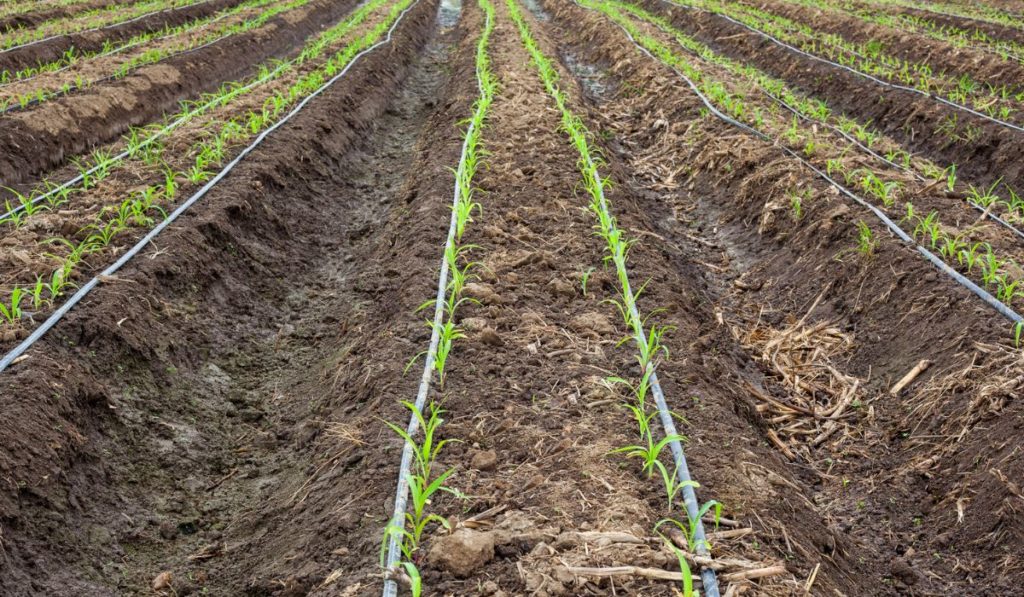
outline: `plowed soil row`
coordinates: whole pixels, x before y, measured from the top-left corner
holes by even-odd
[[[98,85],[84,92],[42,104],[33,109],[12,114],[0,121],[0,183],[7,186],[40,180],[51,169],[90,148],[117,140],[131,126],[143,125],[156,120],[166,112],[175,112],[181,100],[196,98],[201,93],[217,89],[222,83],[238,80],[254,74],[258,65],[272,58],[283,59],[295,54],[306,38],[338,20],[353,8],[355,1],[320,0],[274,17],[263,27],[230,37],[202,49],[141,68],[124,78]]]
[[[34,26],[40,23],[57,18],[71,16],[78,13],[98,8],[103,8],[114,3],[110,0],[93,0],[91,1],[80,2],[67,6],[45,7],[39,10],[31,10],[12,15],[0,17],[0,31],[7,31]]]
[[[1024,81],[1024,65],[1015,60],[1005,60],[992,54],[976,49],[955,46],[923,35],[867,22],[854,15],[849,15],[838,10],[824,11],[779,0],[748,2],[752,6],[812,27],[818,31],[838,35],[851,42],[865,44],[873,41],[882,43],[884,55],[931,66],[933,72],[950,74],[957,78],[965,75],[978,82],[990,83],[995,86],[1005,85],[1011,89],[1017,89]]]
[[[0,575],[0,594],[376,595],[380,593],[379,547],[393,499],[402,444],[383,421],[404,425],[419,376],[403,370],[429,340],[418,306],[434,295],[464,121],[475,98],[474,51],[484,16],[473,2],[450,29],[451,8],[421,0],[396,30],[393,42],[370,55],[256,152],[120,274],[106,282],[0,379]],[[613,183],[608,196],[619,225],[635,242],[628,256],[642,311],[670,329],[658,373],[683,434],[699,497],[723,503],[730,533],[711,536],[725,591],[762,595],[1010,594],[1022,581],[1018,442],[1024,366],[1000,318],[773,146],[715,120],[674,73],[635,50],[619,29],[595,11],[550,0],[527,18],[541,48],[556,60],[572,108],[594,133]],[[475,182],[481,207],[463,237],[479,267],[458,320],[468,337],[456,340],[445,382],[430,397],[446,409],[440,467],[456,469],[449,483],[466,497],[442,495],[429,506],[461,530],[453,536],[434,528],[415,557],[430,595],[676,595],[678,583],[569,570],[630,565],[667,572],[679,566],[652,527],[670,514],[659,480],[646,477],[635,461],[609,453],[637,437],[620,389],[604,379],[640,373],[614,305],[616,274],[604,266],[571,146],[502,1],[489,51],[500,89],[483,130],[486,163]],[[494,548],[467,566],[453,559],[466,535]],[[924,358],[932,365],[901,393],[889,388]],[[870,254],[857,251],[857,222],[868,225],[876,242]],[[784,567],[764,578],[729,577],[737,568]],[[793,189],[806,195],[803,214],[793,218],[785,199]]]
[[[115,42],[128,39],[137,34],[161,29],[168,25],[175,26],[208,16],[239,3],[242,0],[209,0],[182,7],[165,10],[123,23],[110,25],[99,29],[64,35],[29,45],[0,52],[0,70],[15,71],[55,60],[72,47],[84,52],[94,52],[101,48],[106,41]]]
[[[1024,135],[912,93],[886,88],[847,71],[805,57],[711,13],[671,7],[660,0],[645,0],[639,3],[650,11],[667,17],[676,27],[727,56],[753,65],[828,103],[835,110],[844,112],[862,122],[868,122],[912,151],[921,153],[938,162],[957,164],[957,173],[983,184],[990,184],[1001,178],[1014,189],[1024,187],[1024,170],[1017,157],[1024,146]],[[953,128],[949,134],[944,133],[952,123]]]

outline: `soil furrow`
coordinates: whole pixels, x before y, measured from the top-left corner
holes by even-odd
[[[315,3],[276,16],[261,28],[233,36],[194,52],[141,68],[125,78],[99,85],[82,93],[46,103],[28,111],[15,113],[0,121],[0,183],[8,185],[37,180],[51,169],[90,148],[116,140],[130,127],[149,123],[177,107],[181,100],[194,98],[221,85],[253,74],[260,63],[272,58],[282,59],[294,54],[306,38],[340,19],[356,5],[355,0],[320,0]]]
[[[285,589],[305,593],[322,584],[335,557],[328,546],[339,529],[335,508],[346,500],[352,487],[331,485],[326,501],[294,498],[311,472],[315,445],[334,455],[339,445],[329,436],[330,406],[338,400],[328,368],[339,345],[371,338],[357,331],[361,300],[377,292],[361,287],[383,210],[402,209],[403,204],[384,201],[381,193],[399,193],[401,179],[381,180],[372,166],[405,164],[409,141],[423,123],[442,71],[438,62],[415,92],[396,104],[395,95],[434,24],[436,3],[421,2],[397,29],[394,42],[367,57],[293,123],[275,135],[179,225],[158,240],[156,252],[138,261],[113,284],[98,291],[94,302],[121,314],[112,320],[84,305],[35,350],[32,358],[3,380],[4,411],[49,438],[46,452],[36,452],[4,426],[3,471],[13,480],[0,497],[5,545],[5,589],[13,593],[150,594],[150,584],[162,571],[175,593],[267,594]],[[321,550],[299,569],[289,563],[313,541]],[[86,356],[67,369],[66,350]],[[69,549],[55,552],[45,547],[59,540]],[[404,130],[378,129],[389,120]],[[33,397],[50,396],[44,410]],[[65,384],[58,379],[73,374],[78,381]],[[409,328],[420,326],[409,309]],[[158,346],[147,339],[161,329]]]
[[[1024,146],[1024,135],[959,111],[912,93],[882,87],[854,74],[800,55],[714,14],[671,7],[661,0],[646,0],[639,3],[652,12],[668,17],[676,27],[727,56],[753,65],[811,95],[826,101],[833,110],[847,113],[863,122],[872,122],[880,130],[912,151],[921,153],[938,162],[956,164],[958,173],[984,184],[990,184],[1001,178],[1013,188],[1024,187],[1024,173],[1016,157]]]
[[[58,36],[54,38],[0,52],[0,70],[16,71],[55,60],[72,47],[84,52],[93,52],[103,47],[104,42],[115,42],[128,39],[139,33],[158,30],[170,25],[174,26],[208,16],[238,3],[243,0],[207,0],[191,5],[163,11],[121,24],[113,24],[97,30]]]

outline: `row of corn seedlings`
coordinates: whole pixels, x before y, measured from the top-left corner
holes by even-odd
[[[151,170],[164,171],[164,138],[182,126],[195,121],[208,112],[230,107],[282,78],[292,75],[305,64],[320,59],[332,45],[337,44],[388,0],[369,0],[358,8],[346,19],[311,38],[297,57],[286,61],[269,61],[259,66],[255,75],[247,80],[223,83],[215,92],[205,93],[195,100],[181,102],[181,110],[176,114],[165,116],[162,121],[139,127],[131,127],[124,139],[126,148],[119,154],[103,151],[94,152],[90,158],[79,158],[72,161],[79,173],[70,180],[60,184],[46,180],[25,193],[9,190],[14,196],[14,202],[6,201],[6,212],[0,215],[0,225],[7,224],[17,227],[23,224],[26,217],[39,211],[48,211],[66,203],[75,195],[89,191],[117,170],[131,164],[145,166]],[[259,132],[260,126],[272,117],[266,109],[255,114],[247,116],[243,124],[254,134]]]
[[[45,62],[39,61],[36,65],[13,71],[7,69],[0,71],[0,87],[30,80],[44,74],[49,74],[63,71],[83,62],[123,52],[144,44],[157,42],[201,29],[254,7],[262,7],[280,0],[249,0],[210,16],[197,19],[178,25],[169,24],[160,29],[139,33],[124,41],[104,40],[100,48],[93,51],[83,51],[74,46],[65,51],[58,58]]]
[[[127,8],[116,3],[89,11],[44,22],[30,29],[18,30],[0,35],[0,52],[58,36],[71,34],[93,29],[111,26],[139,18],[156,12],[198,4],[209,0],[149,0],[134,4]]]
[[[761,33],[769,35],[800,50],[865,76],[885,81],[936,99],[945,104],[983,117],[991,122],[1015,130],[1022,128],[1009,118],[1016,114],[1024,100],[1024,89],[1012,90],[1008,87],[990,88],[966,75],[956,78],[936,73],[931,66],[912,62],[889,56],[879,44],[860,44],[848,41],[840,36],[822,33],[809,26],[797,23],[775,14],[745,5],[729,3],[722,0],[665,0],[668,4],[705,10],[728,17]],[[965,142],[974,142],[969,135]]]
[[[787,0],[787,1],[828,11],[842,11],[866,22],[890,28],[896,31],[911,31],[951,45],[958,48],[970,48],[995,55],[1004,60],[1024,63],[1024,45],[1011,40],[998,39],[977,28],[968,29],[934,21],[918,15],[898,13],[890,14],[845,1],[837,4],[826,0]]]
[[[40,12],[40,11],[62,7],[67,7],[88,2],[92,0],[27,0],[19,2],[17,1],[6,3],[0,10],[0,18],[6,18]],[[14,30],[22,27],[16,25],[12,26],[8,26],[5,30]]]
[[[607,1],[583,3],[592,8],[603,6],[606,12],[626,12],[638,19],[652,24],[671,37],[683,48],[704,60],[748,81],[752,86],[798,117],[824,126],[878,160],[909,173],[920,181],[945,180],[949,191],[962,193],[973,206],[991,216],[997,212],[991,208],[998,206],[1005,210],[1001,217],[1018,224],[1024,223],[1024,197],[1003,181],[999,181],[982,194],[975,186],[964,184],[956,185],[956,164],[943,167],[919,156],[914,156],[875,130],[844,115],[833,113],[825,102],[794,90],[783,81],[770,76],[753,66],[741,63],[724,56],[681,32],[665,19],[626,2]],[[757,106],[747,109],[743,99],[724,97],[723,88],[714,84],[703,90],[723,100],[736,118],[750,122],[759,128],[768,119],[779,116],[770,105],[767,114]],[[891,208],[898,183],[883,183],[860,172],[864,189]],[[793,145],[800,137],[803,129],[795,116],[784,135]],[[808,140],[802,151],[811,158],[817,151],[813,141]],[[686,69],[693,80],[701,80],[700,74],[694,69]]]
[[[209,123],[210,138],[200,143],[196,149],[194,163],[186,171],[175,171],[162,161],[164,179],[133,193],[117,206],[104,208],[90,224],[82,228],[87,236],[77,244],[60,237],[47,240],[52,252],[44,254],[58,264],[48,277],[37,276],[32,288],[33,308],[52,307],[72,282],[72,273],[90,257],[104,250],[123,234],[134,228],[148,228],[154,225],[156,216],[166,216],[161,204],[170,205],[177,196],[183,180],[198,186],[213,177],[213,168],[227,161],[229,145],[243,142],[272,126],[286,110],[303,99],[348,65],[356,55],[379,40],[412,0],[401,0],[392,7],[384,20],[334,54],[321,67],[302,76],[295,83],[264,101],[262,112],[250,112],[244,123],[241,118]],[[339,29],[342,36],[356,27],[378,6],[385,4],[387,0],[377,0],[366,5],[345,21]],[[25,295],[25,285],[13,287],[6,312],[11,324],[23,314],[18,306]],[[87,189],[99,183],[108,173],[100,170],[85,181]]]
[[[433,464],[447,440],[436,439],[443,411],[437,404],[430,402],[427,417],[421,409],[434,373],[443,390],[446,368],[454,340],[464,337],[456,322],[456,311],[463,302],[471,299],[461,296],[464,286],[476,265],[467,255],[475,246],[462,244],[462,237],[475,211],[478,215],[482,209],[480,203],[474,200],[474,178],[479,166],[482,152],[480,144],[486,117],[497,91],[497,81],[491,70],[488,45],[494,26],[494,8],[490,0],[477,0],[485,15],[485,23],[476,47],[475,62],[476,78],[480,94],[474,104],[465,135],[459,163],[456,169],[451,219],[439,278],[437,298],[425,303],[419,309],[434,306],[434,319],[427,322],[432,329],[430,348],[413,359],[426,355],[424,372],[416,402],[402,402],[413,414],[408,429],[387,423],[405,442],[402,468],[398,491],[401,496],[404,481],[412,504],[402,509],[402,499],[396,499],[396,511],[384,532],[381,549],[381,565],[391,574],[400,564],[408,574],[413,595],[418,597],[422,591],[421,580],[416,564],[425,529],[433,523],[449,529],[448,520],[427,510],[431,497],[441,490],[460,495],[444,484],[455,471],[452,467],[436,475]],[[385,587],[385,595],[398,590],[394,580],[389,579]],[[406,464],[409,452],[414,456],[410,469]],[[422,428],[422,438],[416,430]]]
[[[311,0],[293,0],[268,9],[253,17],[241,22],[219,27],[202,36],[167,47],[150,49],[139,54],[122,63],[109,75],[91,79],[87,79],[80,75],[72,81],[66,81],[58,87],[49,89],[39,87],[31,91],[0,99],[0,112],[22,109],[77,91],[81,91],[99,83],[122,78],[138,68],[159,62],[167,58],[209,46],[232,36],[244,33],[262,27],[271,19],[283,13],[308,4]],[[240,5],[235,9],[259,7],[278,0],[257,0],[246,5]]]
[[[621,27],[646,51],[690,80],[698,91],[729,116],[768,140],[778,144],[809,165],[815,157],[814,152],[808,152],[806,143],[793,143],[799,139],[787,139],[787,134],[772,130],[763,119],[751,118],[743,103],[743,96],[733,95],[723,87],[707,80],[705,73],[653,37],[646,34],[615,8],[626,4],[609,0],[580,0],[583,5],[591,7],[605,14]],[[958,266],[969,274],[979,276],[984,285],[995,292],[996,299],[1008,304],[1024,295],[1017,277],[1010,272],[1020,271],[1012,261],[997,258],[990,244],[971,242],[966,234],[950,235],[938,223],[938,213],[929,214],[926,225],[922,226],[909,201],[904,204],[907,212],[904,222],[916,227],[914,236],[939,253],[949,266]],[[832,178],[841,175],[848,188],[858,188],[887,208],[894,207],[900,188],[892,181],[887,181],[868,168],[848,169],[842,159],[832,158],[825,161],[830,184],[840,184]],[[862,222],[858,222],[858,250],[869,257],[876,242],[870,229]],[[629,11],[639,18],[663,27],[663,31],[672,33],[667,23],[640,10]],[[804,205],[803,198],[798,196],[791,203],[795,219],[799,219]],[[947,174],[946,183],[951,190],[955,182],[955,169]],[[986,260],[975,273],[975,266],[983,256]],[[1014,324],[1015,336],[1019,336],[1021,325]],[[972,187],[975,197],[981,199],[983,194]],[[801,134],[801,128],[797,126],[794,134]],[[823,149],[826,144],[822,143],[818,149]]]
[[[1018,29],[1024,29],[1024,24],[1021,20],[1020,16],[1000,10],[996,7],[982,2],[959,3],[935,2],[922,2],[915,0],[871,0],[871,5],[918,9],[938,14],[999,24]]]
[[[893,209],[905,194],[901,182],[886,177],[867,167],[851,167],[845,158],[850,147],[839,148],[826,141],[815,140],[813,128],[803,127],[795,117],[788,128],[781,126],[775,113],[753,111],[743,93],[733,93],[724,85],[709,78],[703,70],[651,36],[647,35],[621,12],[628,12],[638,19],[653,24],[708,61],[731,68],[731,72],[750,73],[750,67],[740,67],[681,34],[663,19],[631,5],[613,0],[581,0],[581,4],[599,11],[627,30],[640,44],[664,63],[681,71],[696,84],[705,95],[725,113],[798,152],[809,161],[822,163],[830,177],[841,178],[848,188],[855,188],[886,209]],[[1008,305],[1024,295],[1016,277],[1008,273],[1017,270],[1011,260],[996,258],[988,263],[998,265],[996,270],[983,270],[982,282]],[[971,242],[968,233],[950,235],[949,242],[939,245],[937,241],[929,244],[951,265],[957,265],[971,274],[976,273],[960,255],[964,247],[978,247],[986,255],[994,253],[990,244]],[[784,89],[783,96],[800,112],[815,120],[826,122],[828,110],[824,105],[800,97]],[[986,209],[999,199],[992,186],[985,191],[972,186],[967,194],[970,201]],[[943,175],[948,190],[952,191],[956,184],[955,166],[940,172],[930,171],[932,177]],[[777,82],[762,76],[751,76],[752,83],[768,85],[771,92],[778,93]],[[795,218],[799,220],[804,204],[802,200],[791,201]],[[913,213],[913,204],[907,201],[903,205],[909,213]],[[862,248],[871,246],[860,242]]]
[[[628,251],[633,243],[618,226],[603,192],[609,181],[601,176],[602,159],[590,141],[592,137],[580,118],[571,111],[568,98],[559,86],[559,76],[554,65],[545,55],[535,40],[515,0],[506,0],[512,19],[549,95],[553,98],[561,114],[562,128],[580,157],[578,163],[584,189],[590,197],[589,207],[597,221],[596,230],[606,245],[605,263],[613,266],[618,280],[619,298],[612,300],[631,335],[622,341],[632,340],[636,343],[640,377],[635,383],[621,377],[609,377],[610,383],[629,387],[631,396],[626,405],[638,426],[640,442],[614,451],[642,460],[642,472],[652,478],[656,472],[663,482],[667,500],[667,511],[672,512],[682,493],[687,519],[683,523],[668,516],[656,525],[655,532],[667,524],[678,526],[687,535],[692,551],[705,554],[709,549],[701,525],[701,517],[713,508],[717,516],[721,510],[720,503],[710,501],[698,506],[692,490],[699,485],[680,470],[685,464],[681,461],[671,470],[661,460],[663,449],[686,440],[667,425],[664,437],[658,441],[651,424],[658,416],[666,423],[666,409],[662,403],[652,408],[648,400],[650,392],[660,392],[655,371],[658,361],[669,352],[662,340],[671,327],[647,323],[652,313],[642,318],[636,302],[645,287],[632,291],[627,268]],[[694,593],[692,575],[686,559],[677,552],[683,576],[683,589],[686,596]],[[714,584],[712,571],[710,581],[705,576],[705,589]],[[666,544],[675,549],[673,544],[666,540]]]

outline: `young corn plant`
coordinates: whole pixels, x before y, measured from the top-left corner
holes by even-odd
[[[427,417],[412,403],[403,400],[402,404],[411,411],[412,416],[416,418],[423,433],[420,441],[409,435],[406,430],[390,422],[384,422],[411,447],[414,455],[413,468],[409,473],[407,478],[410,492],[410,510],[405,513],[407,526],[401,529],[408,550],[407,557],[411,557],[421,544],[424,531],[430,523],[435,523],[445,528],[450,528],[448,521],[439,515],[426,511],[432,497],[439,492],[446,492],[459,496],[457,491],[444,484],[455,471],[452,467],[439,474],[435,475],[434,467],[436,459],[445,445],[454,440],[441,439],[437,438],[437,432],[443,422],[441,416],[445,411],[434,403],[430,403]]]
[[[12,291],[7,304],[0,302],[0,320],[12,325],[19,321],[22,316],[21,302],[25,296],[25,292],[21,287],[15,286]]]
[[[862,221],[857,221],[858,239],[858,245],[857,250],[866,257],[872,257],[876,245],[876,241],[870,227]]]

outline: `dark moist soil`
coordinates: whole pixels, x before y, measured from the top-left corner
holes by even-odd
[[[209,16],[224,9],[239,4],[243,0],[210,0],[188,6],[159,12],[127,23],[110,25],[96,30],[59,36],[52,39],[5,51],[0,54],[0,70],[16,71],[28,67],[47,63],[60,58],[63,53],[73,47],[83,52],[93,52],[102,48],[104,41],[114,42],[126,40],[138,34],[162,29],[167,26],[177,26],[191,21]]]
[[[881,9],[896,13],[902,13],[924,18],[943,26],[953,27],[970,31],[975,30],[980,31],[991,37],[1020,43],[1024,43],[1024,30],[1000,24],[974,19],[949,15],[945,15],[925,10],[906,7],[888,7]]]
[[[1015,189],[1024,186],[1024,167],[1018,157],[1024,149],[1024,134],[973,116],[916,94],[884,87],[847,71],[800,55],[717,15],[702,11],[672,8],[659,0],[644,0],[640,3],[648,10],[668,18],[675,27],[729,57],[752,65],[827,103],[833,110],[845,113],[861,122],[868,122],[912,151],[920,153],[937,162],[956,164],[958,174],[988,186],[1000,178]],[[957,140],[941,132],[944,124],[955,118]],[[974,141],[964,140],[969,134]]]
[[[0,380],[0,534],[2,595],[374,595],[380,592],[380,536],[391,512],[402,444],[382,421],[404,425],[409,413],[397,401],[414,398],[421,362],[402,372],[430,338],[418,306],[435,292],[464,120],[476,96],[472,59],[483,16],[472,2],[452,31],[438,27],[437,3],[423,1],[408,15],[389,46],[373,53],[267,142],[115,279],[107,280]],[[1004,322],[779,153],[708,117],[677,78],[639,53],[603,17],[568,4],[546,5],[551,21],[528,20],[546,54],[560,57],[563,86],[603,148],[614,184],[608,195],[620,226],[636,239],[629,258],[633,283],[648,282],[639,306],[671,329],[659,375],[682,431],[700,499],[718,499],[747,536],[714,541],[716,555],[785,566],[787,573],[736,585],[752,595],[795,595],[814,577],[813,594],[1011,594],[1022,581],[1016,553],[1022,534],[1019,449],[1021,358],[997,344],[1006,337]],[[604,268],[572,154],[502,2],[490,52],[502,89],[484,130],[485,161],[475,197],[483,206],[464,236],[481,276],[465,293],[481,302],[459,310],[468,337],[456,341],[445,384],[430,396],[447,408],[441,466],[456,468],[451,484],[468,497],[440,496],[430,508],[494,542],[494,556],[456,577],[443,557],[451,539],[431,530],[417,558],[430,595],[675,595],[672,583],[573,576],[564,565],[679,568],[650,528],[667,513],[659,483],[640,474],[636,462],[607,454],[636,437],[632,421],[614,404],[625,397],[600,381],[608,375],[636,376],[634,356],[613,306],[615,276]],[[843,357],[826,363],[860,380],[859,406],[833,439],[790,460],[770,443],[760,393],[786,403],[792,390],[745,340],[752,328],[777,329],[806,316],[808,323],[831,322],[854,339]],[[812,190],[797,222],[771,203],[791,187]],[[924,357],[935,362],[905,393],[891,398],[887,388]],[[878,243],[872,258],[855,253],[855,222],[870,222]],[[606,542],[608,532],[640,538],[638,543]]]
[[[32,27],[44,22],[59,18],[67,17],[90,10],[107,7],[115,3],[108,0],[84,2],[69,6],[56,7],[51,9],[34,11],[4,17],[0,17],[0,32],[9,32],[19,29]]]
[[[404,269],[385,279],[365,268],[406,264],[391,254],[377,255],[382,213],[406,209],[403,185],[412,146],[431,108],[443,65],[431,62],[432,75],[424,76],[418,58],[435,21],[436,3],[421,2],[396,30],[393,44],[369,55],[340,83],[274,136],[130,268],[94,294],[2,380],[5,423],[2,428],[0,523],[4,532],[4,595],[69,594],[79,595],[146,594],[159,572],[170,571],[175,594],[203,591],[221,595],[307,594],[328,576],[348,533],[337,517],[359,486],[334,484],[337,472],[360,461],[337,453],[347,445],[329,431],[346,418],[340,408],[356,399],[335,386],[336,368],[394,366],[385,376],[400,381],[408,339],[390,353],[368,353],[358,362],[343,357],[346,346],[364,346],[387,330],[363,328],[363,312],[402,312],[410,330],[422,326],[413,304],[398,305],[387,280],[418,280],[417,272]],[[378,478],[379,496],[393,492],[394,468]],[[400,85],[407,77],[416,87],[397,101]]]
[[[887,180],[896,181],[901,191],[891,207],[886,207],[882,201],[874,201],[877,207],[895,220],[902,220],[907,212],[903,201],[912,200],[915,212],[925,215],[937,210],[939,218],[950,234],[963,236],[963,241],[971,243],[988,242],[1002,258],[1020,262],[1024,255],[1019,237],[1010,230],[991,220],[980,218],[979,212],[970,206],[963,193],[952,193],[933,181],[919,181],[909,174],[894,167],[882,165],[866,152],[849,154],[854,147],[827,129],[818,127],[805,127],[801,133],[807,140],[787,141],[782,131],[790,125],[789,111],[778,114],[779,106],[768,95],[747,91],[751,84],[745,79],[737,77],[727,70],[710,64],[702,64],[705,79],[717,81],[731,88],[739,83],[741,92],[746,95],[746,111],[759,110],[770,115],[766,121],[776,137],[776,142],[787,145],[794,153],[803,153],[806,143],[813,143],[816,148],[814,155],[806,159],[822,171],[829,170],[829,159],[839,159],[850,171],[866,167]],[[652,25],[638,21],[633,21],[639,29],[659,40],[668,47],[672,47],[676,40]],[[881,138],[875,145],[875,151],[881,154],[893,149],[902,149],[898,143],[888,138]],[[950,259],[952,265],[980,284],[984,283],[978,269],[971,271]],[[788,201],[773,199],[776,209],[786,209]],[[961,181],[962,189],[975,182]],[[914,223],[906,225],[913,231]],[[862,192],[857,187],[853,192]]]
[[[306,39],[343,18],[356,4],[355,0],[321,0],[296,11],[303,16],[297,20],[290,14],[278,15],[261,28],[227,38],[197,51],[172,57],[157,64],[144,67],[121,79],[98,85],[86,91],[45,103],[25,112],[0,120],[0,184],[9,185],[38,179],[50,169],[93,147],[116,140],[131,127],[153,122],[166,112],[175,112],[181,100],[198,97],[202,93],[217,89],[222,83],[242,79],[254,74],[258,65],[272,58],[285,59],[297,53]]]
[[[746,333],[753,325],[779,327],[808,315],[810,322],[831,321],[855,338],[842,370],[863,380],[863,396],[869,409],[843,443],[821,446],[809,460],[800,457],[787,468],[809,501],[764,521],[789,527],[789,540],[796,538],[791,518],[807,521],[809,505],[825,518],[851,560],[887,562],[859,570],[839,560],[839,571],[825,564],[821,573],[849,594],[944,594],[954,587],[969,594],[1006,594],[1020,583],[1021,569],[1010,563],[1022,532],[1019,487],[1005,469],[1020,471],[1014,447],[1020,420],[1020,356],[1005,357],[997,345],[1006,343],[1006,322],[914,254],[876,231],[880,244],[870,259],[853,252],[855,221],[874,222],[784,159],[779,152],[699,114],[699,104],[680,81],[635,50],[615,26],[572,6],[552,11],[563,26],[560,39],[572,40],[619,78],[621,94],[591,113],[610,128],[614,154],[641,172],[661,174],[632,179],[656,223],[655,232],[686,247],[707,267],[702,272],[716,310]],[[715,384],[736,390],[728,399],[737,411],[746,413],[764,445],[767,421],[755,411],[755,401],[742,378],[784,400],[788,392],[753,355],[721,333],[699,340],[706,353],[732,355],[736,363],[723,369]],[[756,230],[774,196],[793,186],[814,188],[810,209],[794,224],[786,208],[763,233]],[[929,359],[933,366],[901,397],[889,397],[887,389],[922,359]],[[719,489],[715,469],[696,475],[708,487]],[[689,448],[697,467],[701,462],[699,448]],[[797,561],[815,560],[798,547]],[[966,516],[958,523],[957,499]],[[973,404],[970,415],[964,415],[963,404]],[[863,582],[881,583],[868,590]],[[692,236],[703,241],[694,249]]]
[[[887,55],[918,63],[930,65],[934,73],[944,73],[956,78],[966,75],[977,81],[990,83],[996,86],[1005,85],[1012,89],[1018,89],[1024,82],[1024,66],[1012,59],[1006,60],[987,52],[969,48],[959,48],[949,43],[933,39],[924,34],[902,31],[898,28],[877,25],[837,10],[827,12],[778,0],[756,0],[748,4],[757,8],[812,27],[818,31],[836,35],[855,43],[881,42],[884,51]]]

